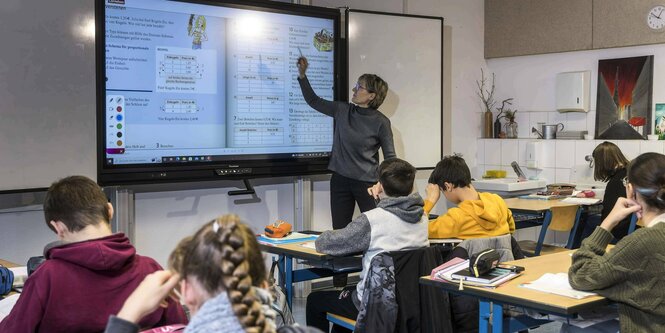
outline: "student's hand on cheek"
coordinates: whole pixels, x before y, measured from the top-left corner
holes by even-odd
[[[440,189],[438,185],[429,183],[426,188],[426,196],[427,194],[426,200],[427,200],[435,204],[437,203],[440,197]]]
[[[135,323],[148,314],[157,309],[160,305],[164,304],[165,300],[171,293],[173,289],[178,283],[180,276],[170,271],[158,271],[148,275],[127,299],[117,316],[122,319]]]
[[[617,201],[615,205],[612,210],[601,224],[601,227],[607,230],[607,231],[611,231],[618,223],[631,214],[634,213],[641,215],[641,206],[635,201],[631,199],[620,197]]]
[[[371,187],[367,190],[369,195],[373,197],[375,199],[379,199],[379,195],[383,192],[382,186],[377,182],[376,184]]]

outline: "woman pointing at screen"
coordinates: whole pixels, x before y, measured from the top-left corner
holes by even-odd
[[[374,199],[366,190],[378,181],[379,148],[381,148],[385,159],[396,157],[390,120],[376,109],[383,103],[388,91],[388,84],[375,74],[364,74],[359,77],[353,89],[352,103],[325,100],[317,96],[313,90],[306,75],[309,61],[304,57],[299,57],[297,64],[299,74],[298,79],[304,99],[310,107],[326,115],[334,118],[334,127],[332,151],[328,168],[332,173],[330,185],[331,210],[333,229],[343,229],[352,219],[356,202],[362,213],[376,207]],[[334,286],[341,286],[346,283],[345,279],[337,279]]]

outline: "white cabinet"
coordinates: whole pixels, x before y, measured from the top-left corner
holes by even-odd
[[[580,71],[578,72],[568,72],[556,74],[556,109],[560,112],[589,112],[590,76],[590,71]]]

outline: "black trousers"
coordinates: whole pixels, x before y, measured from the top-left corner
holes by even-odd
[[[361,212],[364,212],[376,208],[376,203],[373,197],[368,194],[367,189],[375,184],[374,183],[361,181],[349,178],[333,173],[330,183],[330,196],[331,210],[333,229],[341,229],[345,227],[351,222],[356,202]]]
[[[348,287],[341,291],[319,291],[310,293],[307,299],[306,310],[306,316],[307,326],[315,327],[324,332],[329,332],[329,323],[326,318],[326,313],[328,312],[355,320],[359,312],[353,303],[352,294],[356,287]],[[334,333],[352,332],[350,330],[334,325],[332,331]]]

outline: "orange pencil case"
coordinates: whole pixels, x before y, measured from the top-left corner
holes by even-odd
[[[292,229],[292,225],[282,220],[277,220],[276,222],[265,227],[264,231],[267,237],[276,238],[282,238],[290,234]]]

